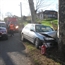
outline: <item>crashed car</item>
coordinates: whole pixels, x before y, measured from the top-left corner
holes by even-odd
[[[47,48],[52,47],[56,44],[56,41],[57,35],[55,30],[49,26],[47,26],[40,24],[36,24],[30,23],[32,24],[28,24],[22,29],[21,34],[21,40],[24,41],[26,39],[34,44],[35,44],[36,48],[40,48],[38,47],[42,45],[45,44]]]
[[[7,31],[6,24],[5,22],[0,22],[0,39],[2,39],[2,38],[7,40],[8,39],[8,35]]]

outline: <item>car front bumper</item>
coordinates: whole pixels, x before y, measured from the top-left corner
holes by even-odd
[[[46,41],[42,44],[45,44],[46,48],[49,48],[57,46],[57,42],[54,40],[44,40]]]
[[[4,37],[9,35],[0,33],[0,37],[1,39],[4,35]]]

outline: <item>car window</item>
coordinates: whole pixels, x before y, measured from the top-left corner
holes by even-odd
[[[26,25],[25,28],[26,30],[30,30],[30,25]]]
[[[36,27],[36,32],[49,32],[54,30],[51,28],[52,27],[41,25],[36,25],[35,29]]]
[[[36,26],[32,25],[30,26],[30,30],[31,30],[35,31],[35,27]]]

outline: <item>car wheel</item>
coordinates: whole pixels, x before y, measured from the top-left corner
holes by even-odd
[[[35,41],[35,46],[38,50],[39,49],[40,43],[40,39],[36,38]]]
[[[25,39],[23,33],[21,36],[21,41],[24,41]]]

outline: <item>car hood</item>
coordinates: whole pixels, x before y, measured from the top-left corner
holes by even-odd
[[[49,32],[41,32],[39,33],[47,37],[56,38],[57,36],[57,32],[56,31],[53,31]]]

